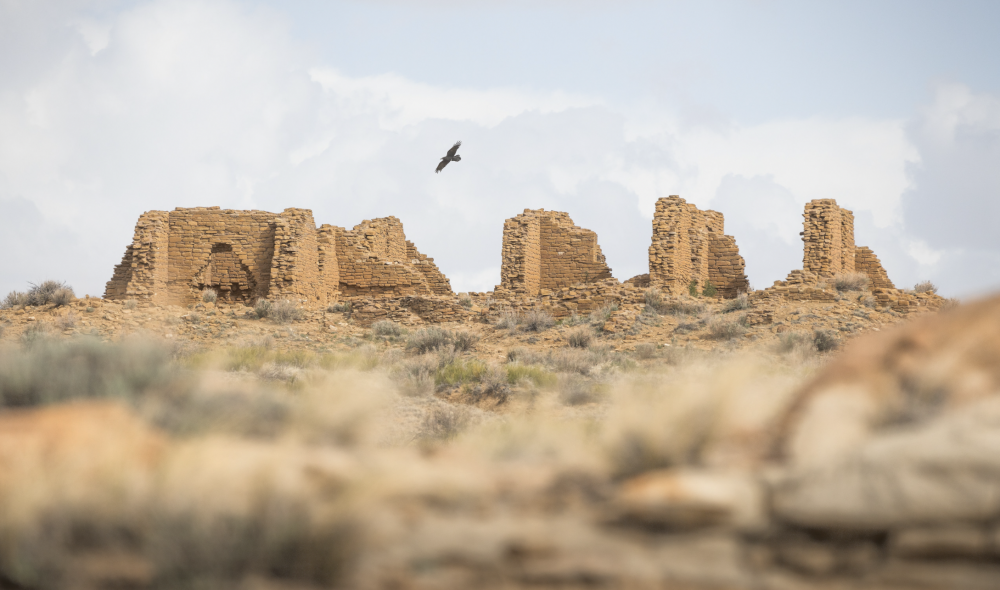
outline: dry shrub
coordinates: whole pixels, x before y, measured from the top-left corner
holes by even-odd
[[[786,332],[781,334],[776,348],[778,352],[787,354],[795,352],[801,355],[807,355],[815,351],[814,337],[804,332],[799,332]]]
[[[587,348],[591,343],[593,339],[593,333],[591,328],[587,327],[580,327],[568,332],[566,337],[569,346],[576,348]]]
[[[16,290],[8,293],[8,294],[0,304],[0,309],[12,309],[16,307],[22,307],[28,304],[28,298],[26,293],[17,291]]]
[[[71,312],[56,319],[55,324],[58,330],[61,331],[71,330],[75,327],[78,320],[78,317],[75,313]]]
[[[586,351],[573,348],[574,349],[564,349],[556,351],[549,356],[548,362],[557,372],[576,373],[584,375],[588,375],[591,371],[600,362],[595,362],[593,356]]]
[[[730,340],[744,335],[747,330],[745,314],[742,314],[733,319],[729,319],[716,317],[708,321],[708,334],[710,338],[718,340]]]
[[[511,310],[505,310],[500,312],[499,316],[495,325],[498,329],[504,329],[513,331],[517,329],[518,321],[518,314]]]
[[[510,387],[506,370],[495,367],[489,367],[479,376],[479,383],[472,389],[472,393],[475,399],[479,400],[488,399],[500,404],[505,403],[510,398]]]
[[[380,320],[373,323],[370,328],[370,332],[372,336],[395,337],[399,337],[404,333],[403,328],[398,324],[390,320]]]
[[[919,282],[914,286],[913,291],[916,293],[936,293],[938,289],[934,283],[928,280]]]
[[[338,302],[328,307],[327,311],[331,313],[351,313],[352,309],[352,305],[351,302]]]
[[[444,329],[435,326],[421,329],[410,335],[407,341],[406,348],[409,350],[413,350],[420,354],[422,354],[436,350],[439,348],[453,344],[452,336],[450,332]]]
[[[833,281],[833,285],[838,292],[853,291],[863,291],[868,289],[870,282],[869,277],[864,273],[842,273],[834,276]]]
[[[817,350],[821,352],[831,351],[837,349],[840,345],[840,340],[837,336],[835,331],[831,330],[818,329],[814,331],[814,344]]]
[[[211,288],[207,287],[202,290],[202,301],[206,303],[213,303],[217,301],[218,295],[217,291]]]
[[[593,311],[590,315],[589,320],[592,325],[599,327],[603,327],[610,319],[613,313],[618,310],[618,305],[613,303],[605,305],[600,308]]]
[[[638,358],[644,360],[655,358],[657,355],[657,346],[652,343],[640,343],[635,346],[634,355]]]
[[[507,380],[511,385],[515,385],[528,382],[536,386],[546,386],[554,384],[556,380],[553,374],[540,367],[531,364],[525,365],[518,362],[513,362],[506,365]]]
[[[750,303],[748,295],[745,293],[739,293],[736,298],[728,300],[723,306],[723,313],[746,310],[750,307]]]
[[[465,352],[472,350],[477,342],[479,341],[479,337],[472,333],[464,330],[452,333],[452,343],[456,351]]]
[[[29,283],[30,287],[25,296],[25,300],[24,305],[35,306],[40,306],[52,303],[59,305],[64,305],[72,301],[74,296],[72,288],[66,283],[57,281],[47,280],[38,285]],[[56,296],[58,292],[58,298],[61,303],[56,303]]]
[[[105,344],[93,339],[82,338],[63,341],[40,340],[29,349],[9,351],[0,356],[0,407],[18,407],[42,405],[80,398],[111,397],[129,400],[180,382],[180,376],[170,363],[171,354],[169,350],[159,345],[144,341],[131,341],[119,344]]]
[[[592,380],[589,380],[579,375],[571,374],[560,377],[558,384],[558,388],[560,400],[566,405],[575,406],[598,402],[603,398],[603,387]]]
[[[70,288],[61,288],[54,291],[51,295],[49,301],[57,307],[68,305],[74,300],[75,296],[73,290]]]
[[[136,300],[134,299],[128,299],[124,304],[124,309],[132,311],[136,309],[137,309],[138,305]]]
[[[866,307],[874,309],[877,305],[877,300],[874,296],[870,295],[865,295],[859,300],[861,304]]]
[[[286,299],[273,303],[267,315],[276,323],[283,324],[299,320],[303,317],[302,312],[293,301]]]
[[[466,428],[470,420],[469,411],[466,407],[447,404],[443,404],[431,408],[424,418],[418,438],[428,440],[443,441],[453,439]]]
[[[258,319],[262,319],[266,318],[270,315],[273,305],[271,301],[262,298],[255,301],[253,309],[254,313]]]
[[[471,308],[473,304],[471,296],[466,293],[464,293],[459,296],[458,300],[460,305],[465,308]]]
[[[555,322],[554,318],[549,314],[541,310],[531,310],[521,315],[518,319],[518,324],[526,331],[540,332],[552,327]]]
[[[519,362],[525,364],[532,364],[539,365],[546,364],[548,358],[546,354],[538,351],[522,347],[517,347],[508,351],[507,356],[507,360],[511,362]]]
[[[419,356],[403,363],[394,373],[402,393],[409,396],[425,396],[433,393],[435,386],[435,378],[438,368],[438,360],[429,356]]]

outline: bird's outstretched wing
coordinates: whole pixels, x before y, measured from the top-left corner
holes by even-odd
[[[439,163],[435,171],[435,173],[437,173],[441,171],[449,162],[450,161],[446,159],[442,159]]]
[[[447,153],[447,157],[449,158],[453,158],[456,154],[456,153],[462,142],[458,140],[453,146]]]

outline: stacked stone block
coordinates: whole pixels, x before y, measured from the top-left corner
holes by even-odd
[[[540,235],[541,219],[533,210],[525,209],[523,213],[504,221],[502,245],[501,284],[496,290],[498,294],[504,292],[521,295],[536,296],[541,288],[541,240]]]
[[[371,220],[366,220],[349,231],[342,228],[330,227],[335,236],[339,266],[339,293],[345,297],[397,297],[434,294],[441,295],[452,294],[450,283],[430,258],[418,252],[411,242],[405,240],[402,223],[393,216]]]
[[[804,244],[803,268],[823,278],[830,278],[837,274],[854,272],[854,220],[852,211],[840,208],[834,199],[818,199],[806,204],[804,215],[804,230],[801,236]]]
[[[536,296],[544,290],[560,289],[574,285],[594,283],[612,278],[611,271],[597,241],[596,233],[576,226],[566,212],[525,209],[523,213],[505,221],[504,229],[500,285],[497,292]]]
[[[221,210],[216,206],[160,212],[154,211],[143,214],[137,223],[133,240],[106,287],[105,298],[118,300],[133,299],[159,304],[188,304],[200,301],[204,288],[216,289],[220,301],[242,301],[250,304],[260,298],[292,300],[324,305],[338,298],[343,287],[349,295],[408,295],[451,294],[450,284],[430,259],[405,240],[401,224],[395,217],[365,222],[349,232],[326,224],[317,230],[311,210],[290,208],[279,214],[260,211]]]
[[[895,289],[894,285],[891,281],[876,255],[870,248],[862,246],[855,249],[854,264],[857,272],[861,272],[867,275],[870,281],[872,289]]]
[[[709,282],[725,297],[733,297],[749,289],[749,283],[745,274],[745,262],[739,253],[734,237],[724,235],[724,219],[721,213],[713,211],[701,211],[677,195],[659,199],[654,213],[652,243],[649,249],[649,284],[671,295],[680,295],[688,293],[690,282],[695,281],[701,289]]]

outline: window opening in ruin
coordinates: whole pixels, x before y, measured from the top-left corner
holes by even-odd
[[[231,244],[223,243],[215,243],[212,247],[208,262],[196,274],[192,285],[196,292],[200,292],[207,287],[217,291],[218,300],[231,302],[252,300],[256,291],[257,283],[248,267],[242,262],[234,251]]]

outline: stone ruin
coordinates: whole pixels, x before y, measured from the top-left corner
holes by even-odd
[[[749,290],[749,283],[745,273],[745,263],[732,236],[724,235],[724,219],[721,213],[709,210],[701,211],[678,196],[657,199],[653,222],[652,244],[649,248],[649,286],[657,287],[669,295],[687,294],[693,284],[699,293],[710,283],[723,297],[732,298]],[[642,279],[636,276],[636,282],[641,283]]]
[[[316,226],[310,210],[290,208],[278,213],[200,208],[145,212],[137,222],[133,239],[106,289],[105,298],[183,305],[199,302],[205,288],[215,289],[221,301],[252,303],[258,299],[290,299],[322,306],[344,298],[369,301],[360,317],[452,321],[471,313],[455,302],[449,281],[433,262],[405,238],[402,223],[395,216],[364,221],[350,230],[330,225]],[[710,283],[720,297],[731,298],[751,290],[734,237],[725,235],[723,214],[712,210],[702,211],[676,195],[657,200],[649,251],[649,272],[621,283],[613,277],[593,231],[576,226],[566,212],[527,209],[504,223],[500,283],[491,294],[471,294],[478,299],[519,300],[518,305],[545,308],[558,317],[589,311],[611,302],[641,301],[644,288],[655,287],[672,296],[704,292]],[[854,244],[854,215],[831,199],[819,199],[804,206],[803,267],[754,297],[782,296],[794,300],[832,300],[838,296],[824,284],[840,273],[866,273],[878,303],[901,311],[926,304],[928,296],[896,290],[872,249]]]
[[[818,299],[833,299],[835,295],[822,289],[820,284],[841,274],[852,273],[862,273],[868,276],[873,293],[877,296],[882,292],[897,291],[874,252],[868,247],[856,246],[854,235],[854,217],[851,211],[839,207],[834,199],[817,199],[806,204],[804,212],[804,229],[801,233],[803,244],[803,269],[791,271],[785,281],[778,281],[766,291],[783,295],[791,299],[803,300]],[[887,300],[892,297],[880,297]]]
[[[497,295],[515,295],[538,296],[544,291],[552,291],[575,285],[593,283],[613,277],[598,242],[596,232],[575,226],[567,213],[552,211],[525,209],[523,213],[504,222],[501,273],[501,284],[494,289]]]
[[[405,239],[401,222],[394,217],[368,220],[350,230],[328,225],[316,227],[311,210],[291,208],[278,212],[222,210],[217,206],[145,212],[138,220],[132,241],[106,287],[105,298],[113,300],[131,299],[162,305],[186,305],[200,301],[205,288],[215,289],[221,301],[252,303],[258,299],[292,299],[324,305],[342,298],[452,294],[449,282],[432,261]]]

